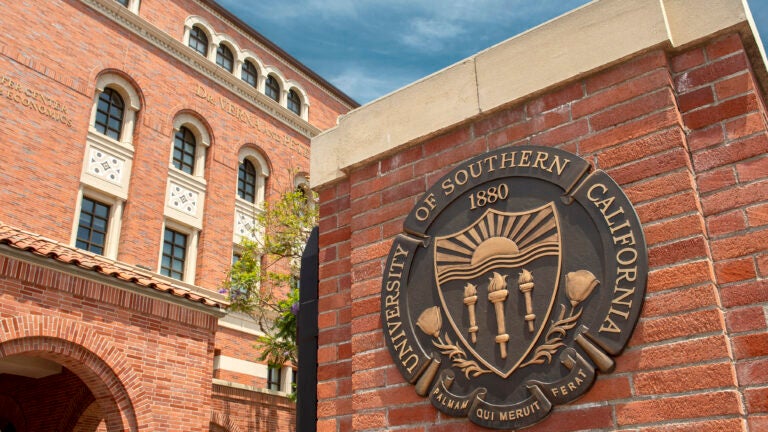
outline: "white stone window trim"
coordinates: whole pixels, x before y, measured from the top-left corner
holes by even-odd
[[[262,211],[265,198],[266,183],[270,173],[269,166],[265,157],[257,150],[251,147],[243,147],[238,154],[238,168],[237,175],[239,175],[239,168],[243,161],[248,160],[253,164],[257,172],[254,202],[252,203],[240,197],[237,190],[238,182],[238,177],[235,177],[235,195],[236,197],[233,228],[233,243],[240,244],[244,236],[253,241],[260,241],[262,232],[259,228],[255,229],[252,236],[245,236],[240,234],[240,228],[238,223],[241,216],[253,219],[255,225],[255,215]]]
[[[298,96],[301,104],[299,116],[304,120],[308,120],[309,100],[308,96],[304,90],[295,82],[289,79],[286,83],[286,109],[287,107],[287,95],[292,89]]]
[[[182,127],[186,127],[194,135],[196,143],[195,152],[195,161],[192,176],[204,186],[205,165],[207,150],[210,146],[210,135],[204,124],[196,116],[186,113],[181,113],[176,116],[173,122],[173,130],[171,144],[171,151],[169,157],[169,168],[173,171],[177,171],[182,174],[189,175],[177,169],[173,164],[173,152],[176,134]]]
[[[239,167],[242,162],[247,159],[253,164],[257,171],[256,187],[256,191],[254,203],[251,203],[241,198],[237,192],[237,176],[235,179],[235,189],[237,200],[255,208],[260,208],[265,198],[266,181],[270,174],[267,161],[261,153],[255,149],[249,147],[245,147],[239,152],[238,159],[238,175],[239,173]]]
[[[185,46],[199,55],[193,48],[189,46],[189,41],[191,29],[196,26],[203,31],[208,39],[207,51],[205,57],[215,63],[216,48],[217,46],[214,42],[215,34],[211,26],[204,18],[197,16],[190,16],[185,20],[182,40]]]
[[[136,120],[136,116],[141,107],[141,101],[138,93],[131,83],[126,79],[118,74],[110,72],[102,73],[97,79],[95,87],[95,95],[90,116],[88,134],[92,134],[103,136],[103,135],[95,129],[95,122],[99,99],[99,96],[104,92],[106,88],[110,88],[117,92],[122,98],[124,103],[124,110],[120,136],[118,141],[104,135],[105,139],[118,143],[129,149],[133,150],[133,136]]]
[[[242,65],[247,61],[253,64],[256,69],[257,73],[257,83],[256,90],[260,92],[260,93],[264,93],[264,84],[266,77],[265,71],[265,67],[263,63],[252,51],[248,50],[244,50],[241,55],[240,67],[235,70],[235,76],[242,80]]]
[[[78,191],[77,199],[75,209],[75,215],[71,235],[70,245],[76,248],[76,243],[83,198],[88,198],[110,206],[110,211],[108,217],[107,230],[107,234],[105,239],[104,252],[103,256],[113,260],[117,260],[118,248],[122,222],[122,217],[125,200],[115,196],[81,185]]]
[[[219,46],[223,45],[229,49],[233,56],[233,69],[232,73],[236,75],[238,70],[241,68],[243,59],[242,51],[234,40],[232,40],[228,35],[215,33],[213,37],[214,39],[213,43],[217,49],[213,50],[213,57],[211,60],[215,63],[217,63],[217,50]]]
[[[279,99],[277,102],[283,107],[287,109],[287,92],[288,92],[285,79],[278,69],[272,66],[266,66],[265,69],[265,82],[267,76],[271,76],[276,79],[279,86]]]
[[[133,147],[124,146],[112,139],[99,133],[89,133],[87,138],[82,172],[81,173],[81,182],[90,188],[104,192],[124,200],[127,199],[134,151]],[[117,182],[111,182],[88,171],[90,163],[89,159],[92,151],[98,151],[110,156],[115,157],[123,161],[122,176]]]
[[[157,264],[157,273],[168,280],[178,282],[178,279],[168,277],[160,274],[162,263],[164,239],[166,229],[172,230],[187,236],[187,241],[185,253],[185,258],[182,282],[193,285],[195,284],[195,279],[196,265],[198,250],[198,245],[200,230],[166,217],[160,233],[159,244],[160,245]]]
[[[174,168],[169,170],[167,183],[164,213],[166,217],[170,217],[188,226],[198,229],[202,229],[204,208],[207,187],[205,182],[202,178],[195,177]],[[174,207],[172,201],[174,192],[177,187],[181,188],[195,195],[194,204],[194,211],[190,213]]]
[[[282,72],[274,66],[265,66],[252,51],[240,48],[238,44],[227,34],[217,33],[205,19],[194,14],[185,19],[182,41],[189,49],[189,37],[192,27],[196,26],[203,30],[208,38],[208,47],[206,58],[216,65],[217,48],[223,43],[231,50],[234,58],[233,75],[242,80],[242,63],[247,59],[252,61],[259,71],[257,89],[260,93],[265,94],[265,83],[267,75],[273,75],[280,86],[280,93],[277,103],[294,115],[296,114],[287,108],[287,94],[290,89],[294,89],[298,94],[302,103],[299,117],[308,122],[309,98],[307,92],[296,82],[287,80]]]

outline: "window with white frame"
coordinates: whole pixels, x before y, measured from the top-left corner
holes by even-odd
[[[201,27],[196,25],[192,27],[189,31],[188,41],[187,42],[188,46],[203,56],[207,57],[209,42],[208,37],[206,33]]]
[[[78,195],[78,203],[75,210],[76,216],[72,233],[72,245],[78,248],[113,259],[117,259],[117,250],[124,200],[100,191],[86,188],[81,188]]]
[[[198,230],[202,228],[203,209],[207,187],[205,177],[205,159],[207,149],[210,145],[210,135],[202,120],[192,113],[184,112],[176,116],[173,123],[174,131],[171,146],[164,213],[166,217]]]
[[[301,100],[296,90],[292,89],[288,92],[287,99],[287,108],[291,111],[298,115],[301,115],[301,111],[302,105]]]
[[[195,115],[185,112],[176,116],[173,123],[174,131],[174,138],[172,146],[171,159],[171,166],[178,170],[199,178],[204,177],[205,169],[205,161],[207,149],[210,145],[210,134],[204,123]]]
[[[127,198],[134,151],[132,143],[135,119],[140,106],[139,93],[125,77],[117,73],[107,72],[98,76],[95,87],[95,95],[89,125],[81,174],[81,182],[71,236],[71,245],[116,260],[123,205]]]
[[[93,126],[98,132],[117,141],[119,141],[123,125],[125,106],[123,99],[117,91],[111,88],[107,87],[99,94]]]
[[[282,368],[280,367],[269,366],[268,368],[267,385],[267,389],[275,391],[282,391]]]
[[[277,79],[272,75],[267,75],[265,83],[265,94],[272,99],[278,102],[280,101],[280,94],[281,90],[280,85]]]
[[[176,131],[174,139],[173,156],[173,166],[177,169],[188,174],[192,175],[194,171],[195,160],[196,140],[195,136],[189,129],[183,126]]]
[[[111,206],[85,196],[82,197],[80,212],[76,238],[76,247],[101,255],[105,252],[107,232],[109,222],[109,215],[111,211]]]
[[[239,244],[244,237],[253,240],[258,239],[258,232],[255,221],[255,216],[260,209],[265,195],[266,182],[269,175],[269,167],[267,161],[260,152],[251,147],[246,146],[239,152],[238,163],[238,175],[235,188],[237,196],[235,214],[233,243]]]
[[[195,278],[195,271],[199,230],[184,225],[170,219],[166,219],[163,229],[161,244],[159,267],[159,274],[191,284],[194,284]]]
[[[234,56],[231,50],[224,44],[220,44],[217,49],[216,56],[216,64],[223,68],[231,73],[234,69]]]
[[[96,83],[96,94],[92,111],[90,132],[105,136],[122,144],[130,146],[133,138],[133,132],[136,116],[141,104],[139,94],[131,83],[121,75],[109,72],[99,76]]]
[[[243,62],[241,70],[241,79],[256,89],[258,86],[258,71],[255,65],[251,61],[247,60]]]

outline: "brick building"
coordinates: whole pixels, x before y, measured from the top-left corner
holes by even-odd
[[[450,416],[433,398],[420,396],[414,388],[418,374],[409,382],[402,376],[402,359],[414,351],[441,355],[421,332],[392,356],[387,344],[393,328],[385,328],[383,276],[393,272],[386,260],[406,252],[393,249],[408,215],[441,207],[440,194],[428,195],[447,173],[474,157],[523,145],[562,150],[578,156],[613,178],[636,208],[647,245],[648,269],[643,306],[631,340],[615,358],[614,370],[601,373],[582,398],[553,407],[549,415],[526,431],[614,430],[649,431],[768,431],[768,150],[765,96],[768,75],[762,45],[743,1],[599,0],[491,48],[347,114],[336,127],[312,139],[311,185],[321,194],[318,383],[318,431],[485,431],[461,416]],[[454,370],[457,393],[469,381],[444,356],[440,372]],[[432,313],[431,331],[445,323],[448,312]],[[449,178],[445,192],[468,177]],[[427,395],[443,392],[434,383]],[[398,278],[399,295],[409,295]]]
[[[217,291],[230,266],[242,236],[252,236],[253,215],[260,203],[307,181],[310,138],[335,124],[338,116],[357,106],[355,102],[214,2],[205,0],[67,0],[42,3],[25,0],[4,4],[0,25],[0,138],[1,142],[0,207],[0,430],[31,431],[218,431],[291,430],[295,422],[295,404],[285,397],[293,378],[291,366],[273,370],[258,362],[252,342],[259,329],[246,318],[224,312],[228,302]]]

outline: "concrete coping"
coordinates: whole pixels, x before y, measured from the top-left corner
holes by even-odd
[[[596,0],[581,7],[496,45],[407,86],[360,107],[339,118],[337,126],[322,133],[312,139],[310,180],[312,188],[322,186],[345,177],[345,171],[417,140],[433,135],[454,125],[611,65],[625,58],[659,46],[675,49],[686,47],[725,31],[738,30],[755,40],[759,53],[758,75],[765,76],[765,53],[745,0],[702,1],[698,0]]]

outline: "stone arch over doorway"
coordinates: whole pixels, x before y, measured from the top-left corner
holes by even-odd
[[[210,432],[241,432],[241,430],[232,420],[228,414],[223,413],[219,411],[212,411],[210,423]]]
[[[121,353],[112,348],[108,339],[95,333],[80,322],[52,317],[42,317],[24,316],[0,320],[0,359],[16,356],[24,356],[37,357],[58,363],[76,375],[90,390],[103,415],[108,432],[127,431],[138,431],[138,420],[133,404],[142,399],[143,393],[138,387],[137,377],[129,373],[130,369]],[[128,388],[135,387],[131,398]],[[118,373],[129,377],[121,380]]]

